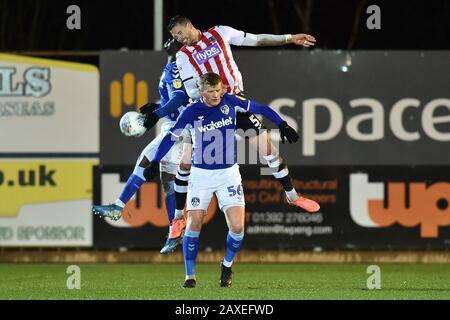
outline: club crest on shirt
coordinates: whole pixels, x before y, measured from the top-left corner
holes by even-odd
[[[221,112],[226,115],[228,115],[229,111],[229,107],[226,105],[224,105],[220,107]]]
[[[172,82],[175,89],[178,89],[182,87],[182,81],[179,79],[174,79]]]
[[[197,207],[200,203],[200,199],[197,197],[193,197],[191,200],[191,202],[192,206]]]

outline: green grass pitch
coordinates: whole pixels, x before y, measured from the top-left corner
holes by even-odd
[[[0,299],[138,299],[183,300],[209,299],[214,300],[232,300],[236,299],[257,300],[352,299],[450,299],[450,269],[449,265],[429,264],[380,264],[381,272],[381,289],[368,290],[366,283],[370,274],[366,273],[368,264],[243,264],[236,263],[233,267],[234,275],[232,288],[219,288],[220,264],[198,264],[196,268],[197,278],[197,287],[193,289],[181,289],[184,278],[184,264],[80,264],[81,276],[81,289],[68,289],[66,283],[69,276],[66,271],[69,264],[0,264]]]

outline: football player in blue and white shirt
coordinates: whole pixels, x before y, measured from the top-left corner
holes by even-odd
[[[149,166],[145,170],[144,175],[147,180],[154,178],[158,171],[159,163],[187,128],[190,130],[193,142],[192,166],[187,195],[188,222],[183,241],[183,251],[186,271],[185,288],[191,288],[196,286],[195,269],[195,262],[198,251],[199,237],[203,219],[213,194],[217,197],[220,209],[224,212],[229,230],[227,238],[227,250],[221,265],[221,273],[220,286],[225,287],[231,286],[231,267],[234,258],[241,246],[244,235],[245,201],[236,153],[236,112],[254,112],[262,115],[278,126],[283,120],[278,114],[269,107],[231,94],[223,94],[223,85],[220,75],[213,73],[207,73],[200,78],[199,87],[201,98],[186,108],[180,115],[175,124],[161,142]]]
[[[146,122],[151,118],[147,115],[156,114],[159,118],[164,117],[165,121],[162,125],[160,134],[148,144],[142,152],[137,161],[134,169],[120,195],[113,205],[93,205],[92,209],[94,213],[115,220],[120,220],[124,206],[133,196],[145,181],[143,174],[144,170],[149,164],[162,140],[170,129],[174,124],[180,113],[188,103],[189,99],[187,95],[180,77],[175,60],[175,54],[183,46],[173,39],[169,39],[164,45],[164,47],[169,56],[167,64],[164,69],[159,82],[160,105],[149,103],[140,108],[141,113],[147,114]],[[185,221],[182,219],[174,219],[175,211],[175,201],[174,180],[183,152],[183,142],[179,141],[165,156],[160,163],[161,180],[165,194],[165,202],[169,220],[169,234],[165,246],[162,248],[161,253],[167,253],[173,251],[182,241],[182,232],[185,227]],[[169,113],[161,112],[168,109],[172,111]]]

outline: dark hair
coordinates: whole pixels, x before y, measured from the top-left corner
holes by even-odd
[[[201,76],[198,82],[200,89],[201,90],[206,86],[214,86],[222,82],[221,76],[215,73],[205,73],[205,74]]]
[[[191,22],[188,18],[180,15],[177,15],[171,18],[167,27],[169,32],[178,24],[185,24]]]
[[[164,44],[164,49],[169,56],[175,56],[175,54],[184,46],[173,38],[169,38]]]

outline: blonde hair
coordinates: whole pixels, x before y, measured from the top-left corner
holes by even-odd
[[[218,74],[214,73],[204,73],[206,74],[202,75],[198,81],[198,85],[200,90],[202,90],[207,86],[215,86],[220,83],[222,82],[222,80],[220,76]]]

